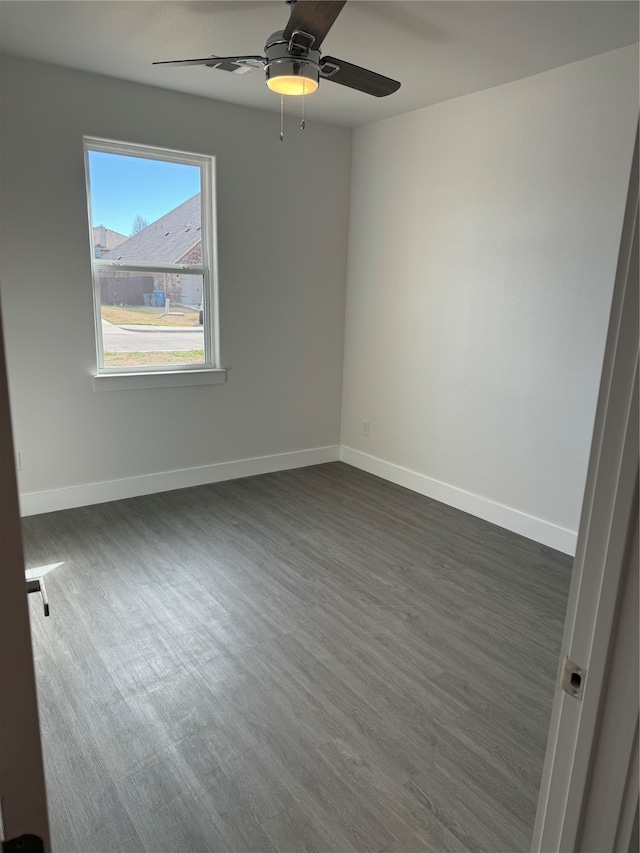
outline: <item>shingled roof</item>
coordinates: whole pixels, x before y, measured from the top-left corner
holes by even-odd
[[[178,263],[189,250],[201,241],[201,214],[200,193],[189,199],[111,250],[102,253],[102,258],[117,261],[160,263]]]

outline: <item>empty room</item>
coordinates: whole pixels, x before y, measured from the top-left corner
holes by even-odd
[[[603,559],[600,604],[589,607],[597,517],[603,518],[597,449],[622,418],[601,414],[623,398],[602,391],[623,330],[623,286],[638,113],[638,4],[634,2],[421,2],[417,0],[237,0],[142,2],[0,1],[0,290],[9,413],[3,421],[3,594],[7,613],[2,664],[26,698],[3,705],[5,762],[0,775],[4,838],[56,853],[207,853],[519,853],[585,849],[609,824],[585,805],[596,789],[583,781],[600,767],[597,748],[583,764],[562,757],[573,724],[577,744],[613,725],[600,669],[627,640],[588,642],[603,658],[580,656],[579,634],[631,621],[621,602],[634,579]],[[617,786],[613,851],[626,850],[638,828],[628,782]]]

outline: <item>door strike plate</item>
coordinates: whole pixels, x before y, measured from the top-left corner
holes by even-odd
[[[563,664],[561,683],[562,689],[568,694],[581,701],[583,697],[584,685],[586,680],[587,672],[585,668],[579,666],[565,656]]]

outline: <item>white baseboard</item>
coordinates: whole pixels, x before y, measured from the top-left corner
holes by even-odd
[[[20,495],[21,516],[27,516],[194,486],[336,461],[341,461],[478,517],[572,556],[575,552],[577,533],[408,469],[345,446],[332,445],[324,447],[219,463],[215,464],[68,487],[40,492],[24,493]]]
[[[323,447],[219,463],[199,467],[176,470],[39,492],[20,494],[21,515],[25,516],[66,509],[194,486],[336,461],[340,459],[340,449],[338,445]]]
[[[341,446],[340,453],[341,461],[485,520],[506,529],[567,554],[575,556],[577,533],[493,501],[485,497],[472,493],[346,446]]]

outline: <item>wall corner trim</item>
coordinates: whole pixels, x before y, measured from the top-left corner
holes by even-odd
[[[339,445],[322,447],[218,463],[191,468],[175,470],[38,492],[20,494],[21,517],[55,511],[211,483],[337,461],[341,458]]]
[[[495,502],[485,497],[464,490],[395,464],[343,445],[340,449],[340,460],[345,463],[473,515],[484,520],[567,554],[571,556],[575,555],[577,532],[566,529],[544,520]]]

